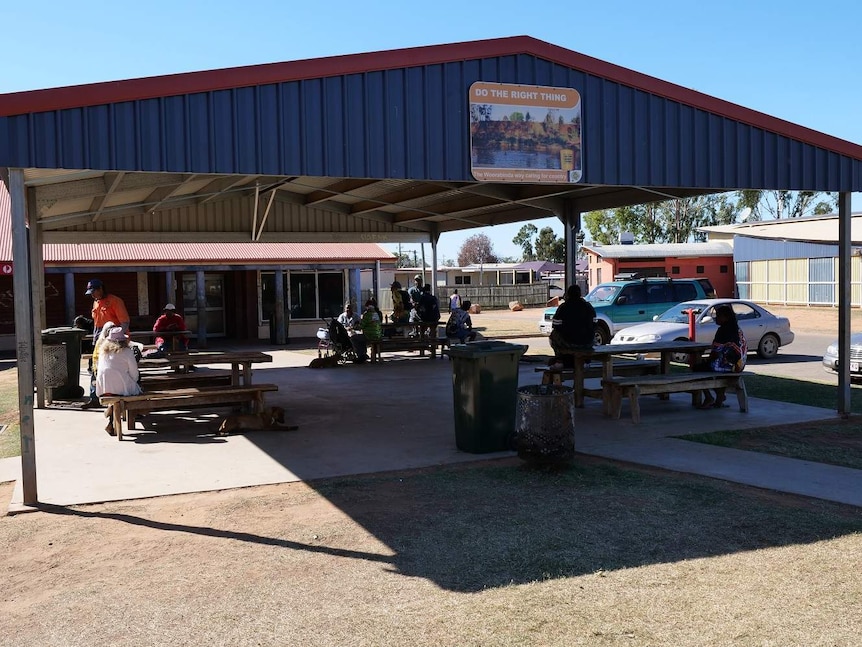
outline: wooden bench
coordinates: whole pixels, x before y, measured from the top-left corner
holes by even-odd
[[[744,383],[744,374],[736,373],[681,373],[624,377],[614,377],[602,382],[603,386],[609,388],[610,400],[608,410],[612,418],[619,419],[621,415],[622,401],[625,396],[629,398],[632,420],[635,424],[640,422],[639,396],[656,394],[663,395],[673,393],[692,392],[692,405],[697,406],[700,402],[701,390],[723,388],[736,393],[740,411],[745,413],[748,409],[747,393]]]
[[[135,417],[158,410],[169,410],[174,409],[185,410],[201,406],[220,407],[239,404],[250,404],[254,412],[261,412],[264,407],[264,392],[278,391],[278,386],[273,384],[257,384],[241,386],[211,386],[155,391],[133,396],[102,396],[99,401],[105,406],[113,406],[113,427],[118,439],[122,440],[122,421],[126,420],[128,432],[134,429]]]
[[[404,334],[387,336],[385,334],[379,342],[369,342],[369,353],[372,361],[380,361],[382,352],[409,351],[416,350],[420,351],[420,356],[424,356],[427,349],[432,359],[437,356],[437,349],[440,342],[437,335],[438,324],[425,324],[414,323],[410,324],[385,324],[383,330],[401,328],[404,331],[411,330],[414,335]]]
[[[640,359],[642,360],[618,360],[613,362],[613,375],[630,376],[635,375],[639,376],[660,374],[661,364],[658,360]],[[542,384],[561,384],[566,380],[574,380],[574,368],[565,368],[561,370],[553,370],[549,368],[537,367],[534,371],[543,373]],[[584,367],[584,379],[603,377],[603,367],[599,364],[591,364]]]
[[[231,373],[227,371],[209,371],[205,373],[141,373],[140,383],[145,392],[209,386],[224,386],[231,385],[232,381]]]

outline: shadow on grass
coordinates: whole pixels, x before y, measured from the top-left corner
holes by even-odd
[[[707,479],[619,465],[579,455],[571,469],[539,472],[510,459],[493,463],[314,482],[308,484],[391,550],[393,556],[315,545],[290,539],[290,509],[285,510],[286,539],[201,527],[159,522],[140,517],[47,506],[44,512],[108,518],[171,532],[183,532],[358,559],[380,562],[397,574],[428,579],[444,589],[472,593],[496,587],[707,557],[794,544],[806,544],[862,531],[862,510],[789,496],[781,496]],[[320,520],[320,535],[328,536],[327,521]]]

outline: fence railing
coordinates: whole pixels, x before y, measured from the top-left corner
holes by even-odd
[[[478,304],[484,309],[507,309],[511,301],[518,301],[525,307],[537,307],[544,306],[549,298],[549,290],[547,284],[492,285],[481,286],[473,285],[456,285],[438,286],[434,293],[440,303],[441,312],[446,313],[448,309],[449,298],[457,288],[462,301],[469,300],[474,304]],[[378,307],[383,311],[392,310],[391,291],[383,290],[378,300]],[[363,299],[368,299],[372,295],[370,290],[363,292]]]

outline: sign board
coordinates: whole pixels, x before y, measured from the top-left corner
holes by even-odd
[[[494,182],[575,183],[582,179],[581,102],[580,94],[575,89],[525,85],[476,82],[470,88],[471,173],[476,180]]]
[[[0,272],[3,275],[13,275],[13,263],[3,263],[0,267]]]

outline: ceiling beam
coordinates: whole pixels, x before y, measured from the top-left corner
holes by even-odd
[[[330,200],[335,195],[347,195],[352,191],[372,185],[377,184],[379,180],[353,179],[345,178],[305,195],[306,204],[311,205]]]

